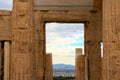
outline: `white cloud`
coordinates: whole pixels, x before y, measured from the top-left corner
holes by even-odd
[[[47,35],[46,41],[48,45],[46,46],[53,46],[58,45],[56,46],[60,45],[59,46],[65,45],[69,45],[71,43],[72,44],[77,42],[78,43],[83,43],[84,39],[83,40],[84,37],[83,24],[62,24],[54,23],[50,23],[46,25],[46,29],[47,27],[46,32],[46,37]]]
[[[75,65],[75,61],[74,57],[61,57],[63,58],[56,56],[58,57],[53,57],[54,60],[53,61],[54,64],[62,63]]]
[[[75,48],[77,47],[69,46],[71,47],[61,48],[50,48],[50,50],[53,54],[52,53],[53,57],[53,63],[56,64],[54,63],[59,63],[72,64],[74,65],[75,63]],[[84,48],[79,46],[80,49],[81,47],[84,51]],[[84,53],[83,52],[83,54],[84,54]]]
[[[50,24],[46,24],[46,44],[47,42],[46,46],[47,48],[46,52],[49,53],[53,53],[53,63],[59,63],[63,61],[64,61],[64,63],[70,64],[74,64],[75,60],[75,48],[83,48],[84,51],[83,41],[84,43],[84,25],[82,24],[69,24],[53,23],[48,23]]]
[[[12,6],[13,0],[0,0],[0,10],[12,10]]]
[[[67,56],[74,56],[75,54],[75,52],[76,46],[71,46],[67,47],[60,47],[62,48],[56,47],[48,47],[47,52],[49,52],[53,53],[53,56],[62,56],[60,57]],[[77,48],[82,48],[84,51],[84,47],[80,46]],[[83,52],[83,54],[84,54],[84,53]]]

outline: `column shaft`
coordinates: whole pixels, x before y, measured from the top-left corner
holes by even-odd
[[[52,67],[53,69],[52,64],[52,54],[48,53],[50,54],[46,53],[46,62],[45,75],[45,80],[53,80],[53,70]]]
[[[36,68],[35,47],[35,37],[34,39],[35,35],[34,33],[35,27],[34,28],[33,8],[34,0],[14,0],[13,4],[12,19],[12,41],[11,48],[10,65],[10,80],[36,80]]]

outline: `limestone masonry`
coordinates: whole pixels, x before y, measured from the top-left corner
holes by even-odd
[[[53,22],[74,23],[84,23],[85,25],[85,36],[84,34],[85,39],[84,44],[85,44],[84,51],[85,54],[78,57],[78,60],[76,57],[76,65],[78,65],[76,69],[76,80],[120,80],[120,26],[120,0],[94,0],[90,5],[93,7],[88,9],[82,8],[72,8],[71,10],[71,6],[67,7],[70,9],[63,10],[61,7],[61,10],[53,9],[49,10],[45,10],[35,9],[36,5],[34,5],[34,0],[13,0],[13,9],[12,11],[0,10],[0,80],[44,80],[50,77],[50,79],[48,80],[52,80],[52,68],[51,70],[52,60],[51,62],[52,57],[47,57],[46,53],[46,49],[45,28],[45,23],[48,22]],[[103,42],[103,58],[101,58],[101,52],[100,43]],[[76,51],[77,55],[80,51]],[[51,73],[47,73],[46,71],[47,70]],[[48,66],[46,65],[50,65],[50,69]],[[82,78],[83,79],[78,79],[78,78]],[[86,7],[88,6],[83,5]],[[56,7],[59,8],[59,6]]]

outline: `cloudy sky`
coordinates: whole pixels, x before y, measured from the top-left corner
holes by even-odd
[[[11,10],[12,8],[12,1],[14,0],[0,0],[0,10]]]
[[[47,42],[46,47],[47,47],[46,52],[48,53],[52,53],[53,55],[53,63],[55,64],[59,63],[74,64],[75,62],[75,48],[83,48],[84,46],[84,24],[80,24],[76,23],[75,24],[69,23],[70,24],[66,23],[67,24],[63,23],[47,23],[46,26],[46,44]]]
[[[81,48],[79,47],[83,48],[84,44],[84,25],[82,24],[67,24],[53,23],[50,23],[46,24],[46,44],[47,42],[46,47],[47,47],[46,52],[48,53],[52,53],[53,55],[53,64],[62,63],[70,64],[74,64],[75,62],[75,48]],[[12,1],[14,0],[0,0],[0,10],[11,10],[12,8]]]

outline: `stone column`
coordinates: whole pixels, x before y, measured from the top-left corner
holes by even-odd
[[[77,57],[77,55],[83,55],[82,52],[82,48],[76,48],[75,52]]]
[[[120,80],[120,0],[103,0],[103,39],[104,47],[103,54],[104,52],[103,59],[103,80]]]
[[[36,60],[35,53],[35,40],[34,36],[35,38],[34,32],[35,34],[34,30],[35,30],[34,26],[33,9],[34,6],[33,5],[34,0],[12,0],[14,1],[13,4],[12,19],[12,40],[11,49],[12,47],[11,53],[10,60],[11,58],[10,63],[10,80],[36,80],[36,62],[35,58]]]
[[[0,43],[0,80],[3,80],[3,76],[4,72],[3,74],[3,66],[4,68],[3,64],[4,66],[3,61],[3,46],[1,40]]]
[[[10,60],[10,42],[6,42],[5,40],[4,45],[4,80],[9,80],[9,68],[10,64],[9,66]]]
[[[50,53],[46,53],[46,62],[45,75],[45,80],[53,80],[53,73],[52,60],[52,54]]]
[[[80,48],[76,48],[76,80],[85,80],[85,57],[86,56],[82,55],[82,49]]]
[[[75,73],[76,75],[75,76],[76,80],[79,80],[79,56],[83,55],[82,54],[82,48],[76,48],[75,51],[75,68],[76,66],[75,71],[76,69]]]
[[[34,13],[35,17],[34,15],[35,21],[35,44],[36,58],[36,76],[37,80],[44,80],[45,78],[45,55],[46,57],[45,49],[46,51],[45,46],[45,28],[42,16],[42,13],[39,12],[41,11],[37,11]]]
[[[87,43],[88,44],[87,48],[88,47],[87,49],[89,54],[88,55],[88,79],[93,80],[100,80],[101,78],[101,51],[99,42],[95,41],[92,41]]]
[[[92,12],[91,21],[87,23],[86,23],[85,27],[86,25],[85,30],[85,54],[88,59],[88,79],[91,80],[101,80],[101,54],[100,43],[102,40],[102,22],[101,24],[102,19],[101,17],[101,13],[97,12]]]

